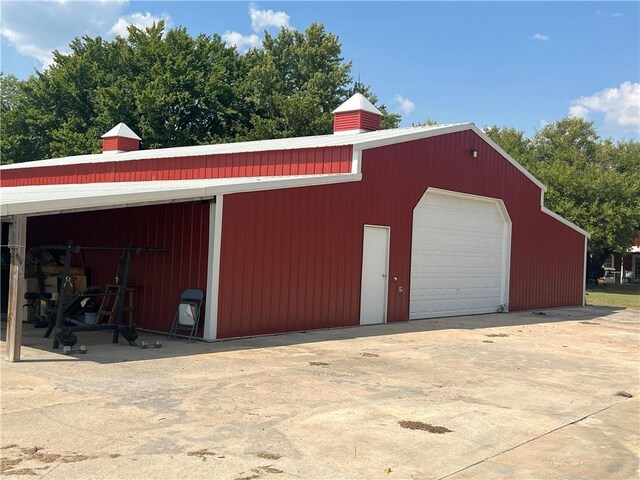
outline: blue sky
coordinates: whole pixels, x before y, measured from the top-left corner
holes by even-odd
[[[192,35],[217,33],[244,51],[252,45],[259,47],[264,28],[274,34],[282,24],[303,31],[311,22],[320,22],[341,39],[345,59],[353,61],[353,75],[371,85],[383,104],[403,115],[403,126],[431,118],[443,123],[471,121],[480,126],[496,124],[516,127],[530,134],[545,124],[570,114],[594,120],[602,137],[640,139],[640,2],[632,2],[298,2],[146,2],[130,1],[76,2],[65,0],[44,2],[2,1],[1,24],[1,71],[25,78],[48,62],[52,48],[63,51],[74,36],[85,34],[110,38],[124,30],[129,22],[142,26],[162,17],[172,26],[184,26]]]

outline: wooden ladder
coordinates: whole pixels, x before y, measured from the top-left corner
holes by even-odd
[[[107,284],[103,298],[97,314],[97,324],[111,324],[115,323],[117,314],[117,295],[121,287],[120,285],[112,284]],[[127,300],[123,309],[123,313],[129,313],[129,325],[133,325],[135,312],[134,305],[135,287],[131,286],[128,286],[126,292]]]

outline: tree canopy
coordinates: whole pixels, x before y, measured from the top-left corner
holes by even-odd
[[[100,136],[121,121],[126,123],[143,138],[143,149],[332,133],[332,110],[357,91],[376,104],[378,100],[371,87],[351,78],[351,62],[343,60],[339,39],[320,24],[313,24],[304,31],[282,28],[277,35],[265,34],[262,48],[239,54],[236,48],[226,45],[217,34],[192,36],[183,28],[166,30],[163,21],[143,30],[131,25],[126,36],[108,40],[86,36],[72,40],[69,54],[54,52],[53,66],[24,80],[0,73],[0,153],[2,163],[22,162],[77,154],[96,153],[101,150]],[[601,140],[591,122],[567,117],[544,127],[530,138],[514,128],[492,126],[484,131],[547,186],[546,206],[592,233],[589,245],[590,271],[595,271],[612,251],[625,252],[640,229],[640,142]],[[401,115],[389,112],[384,105],[376,105],[383,113],[382,128],[398,127]],[[436,121],[429,119],[416,125],[437,125]]]
[[[274,37],[265,32],[263,47],[241,56],[235,48],[227,46],[218,35],[193,37],[183,28],[166,30],[163,21],[143,30],[131,25],[127,38],[118,37],[110,41],[86,36],[71,41],[69,54],[55,53],[52,67],[21,81],[12,75],[0,76],[2,96],[0,107],[2,117],[0,145],[3,163],[20,162],[100,151],[100,136],[119,122],[124,122],[142,137],[144,149],[332,133],[332,110],[346,100],[355,87],[350,73],[352,64],[342,59],[339,39],[319,24],[313,24],[303,32],[284,28]],[[398,127],[400,117],[379,106],[384,113],[383,127]],[[374,104],[376,99],[369,86],[361,86]]]
[[[541,128],[532,138],[527,138],[523,132],[510,128],[490,127],[484,130],[492,139],[547,186],[548,190],[545,196],[545,206],[591,233],[588,251],[589,258],[588,269],[591,277],[595,276],[606,258],[613,252],[625,252],[632,244],[634,238],[640,234],[640,143],[636,141],[613,141],[600,139],[592,123],[578,118],[565,118]]]

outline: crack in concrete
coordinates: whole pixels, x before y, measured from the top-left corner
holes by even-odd
[[[567,427],[578,423],[602,412],[612,408],[626,401],[625,399],[598,410],[571,422],[565,424],[527,440],[509,448],[471,464],[439,478],[436,480],[444,480],[464,471],[488,461],[500,456],[504,454],[517,449],[523,446]]]

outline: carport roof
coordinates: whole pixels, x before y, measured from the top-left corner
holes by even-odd
[[[220,194],[319,185],[357,181],[361,180],[361,174],[334,174],[291,176],[251,177],[162,181],[100,183],[78,184],[42,185],[0,188],[0,216],[4,217],[23,214],[28,215],[38,215],[97,209],[130,207],[134,206],[198,200],[209,200]]]

